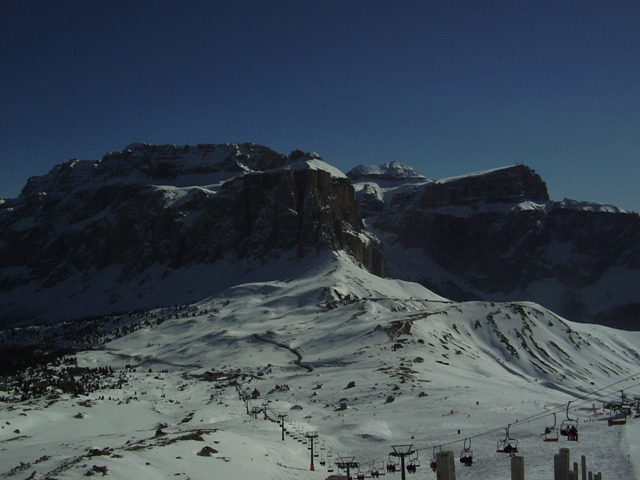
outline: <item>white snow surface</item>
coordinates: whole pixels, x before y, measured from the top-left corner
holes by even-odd
[[[278,267],[261,273],[186,305],[146,311],[146,324],[131,333],[78,354],[78,367],[111,367],[127,381],[121,387],[73,397],[68,394],[0,404],[0,478],[36,478],[81,479],[95,466],[107,468],[110,479],[326,479],[330,463],[340,457],[355,457],[362,473],[387,463],[393,445],[412,445],[420,463],[417,474],[408,478],[436,478],[428,466],[435,447],[453,451],[457,457],[469,437],[475,461],[470,468],[456,462],[457,479],[510,479],[509,456],[495,451],[509,423],[511,437],[518,440],[528,480],[553,479],[553,456],[560,447],[570,447],[573,462],[586,454],[589,468],[609,479],[639,479],[640,420],[631,420],[624,426],[608,427],[601,402],[618,398],[620,389],[630,394],[640,385],[640,332],[622,332],[604,327],[571,323],[534,303],[450,302],[417,284],[376,277],[355,266],[346,255],[328,253],[298,261],[282,259]],[[544,427],[552,424],[554,411],[561,423],[570,400],[569,417],[579,418],[580,442],[543,443]],[[310,450],[289,435],[282,442],[279,424],[246,414],[265,405],[271,417],[283,412],[287,432],[317,433],[315,471],[310,471]],[[241,391],[259,390],[260,397],[246,404],[225,377],[237,373]],[[202,379],[206,371],[226,375],[218,381]],[[197,455],[205,446],[214,450],[209,457]],[[11,394],[0,383],[0,396]]]

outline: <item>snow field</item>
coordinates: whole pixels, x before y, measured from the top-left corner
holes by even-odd
[[[601,471],[606,479],[638,479],[636,460],[640,442],[638,419],[619,427],[607,427],[606,414],[591,407],[618,397],[622,388],[629,394],[638,386],[640,334],[587,325],[573,324],[532,303],[448,302],[417,285],[370,276],[343,259],[327,262],[325,258],[285,280],[248,283],[184,307],[148,311],[149,326],[77,355],[79,367],[111,366],[118,372],[125,371],[127,380],[121,389],[103,390],[75,398],[65,394],[58,399],[42,398],[0,406],[0,478],[38,478],[79,479],[94,467],[107,466],[110,478],[161,479],[165,478],[318,479],[329,475],[319,461],[353,456],[365,468],[387,461],[393,445],[413,444],[421,464],[416,478],[435,478],[428,465],[435,446],[459,454],[467,437],[475,458],[472,468],[456,464],[459,479],[510,479],[508,455],[496,453],[496,445],[510,423],[510,436],[518,440],[528,480],[552,479],[553,457],[560,447],[569,446],[573,461],[586,454],[590,470]],[[279,424],[247,416],[247,408],[260,407],[266,402],[269,414],[285,413],[287,431],[318,432],[318,440],[325,448],[315,460],[316,472],[309,472],[310,451],[289,436],[282,443]],[[543,428],[552,424],[555,411],[559,425],[571,400],[570,417],[580,419],[580,442],[543,443]],[[228,379],[237,381],[242,392],[259,391],[260,397],[246,405]],[[205,446],[217,451],[209,456],[199,456]]]

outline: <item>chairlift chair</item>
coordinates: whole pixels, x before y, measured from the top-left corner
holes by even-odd
[[[371,466],[371,477],[373,478],[377,478],[381,476],[384,476],[385,474],[384,462],[382,462],[382,467],[376,466],[375,461]]]
[[[560,435],[568,437],[568,440],[573,441],[578,428],[578,420],[570,418],[568,414],[570,403],[570,400],[567,404],[566,413],[566,419],[562,422],[560,430]]]
[[[398,465],[396,461],[392,459],[392,455],[389,455],[389,459],[387,463],[386,470],[386,471],[390,473],[394,473],[398,471]]]
[[[372,465],[368,465],[364,467],[362,465],[358,465],[358,469],[356,477],[359,480],[363,480],[366,478],[372,478]]]
[[[416,473],[417,469],[420,465],[420,462],[418,457],[418,453],[419,452],[415,451],[410,455],[409,460],[407,466],[406,465],[407,472],[412,473]]]
[[[432,458],[430,462],[430,467],[432,470],[432,471],[436,472],[437,468],[437,462],[436,449],[437,447],[439,451],[441,451],[441,447],[438,446],[433,448],[433,453]]]
[[[556,426],[556,413],[553,413],[554,419],[554,423],[552,427],[545,427],[544,438],[543,440],[546,442],[557,442],[559,439],[559,434],[558,430]]]
[[[627,416],[625,411],[621,409],[617,410],[611,409],[608,421],[609,426],[621,425],[625,425]]]
[[[460,455],[460,462],[466,466],[471,466],[473,463],[473,454],[471,448],[471,439],[467,437],[464,441],[463,449]]]
[[[502,440],[498,441],[497,446],[497,453],[507,453],[513,455],[518,452],[518,440],[511,438],[509,434],[510,424],[506,427],[506,431],[505,438]]]

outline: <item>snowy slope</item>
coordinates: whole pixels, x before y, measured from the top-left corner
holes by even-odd
[[[609,479],[637,479],[640,468],[630,462],[639,449],[640,427],[632,421],[622,427],[607,427],[605,415],[596,407],[639,384],[640,334],[568,322],[534,303],[451,302],[416,284],[376,277],[358,268],[346,255],[327,253],[300,261],[286,260],[261,275],[190,304],[138,313],[130,333],[108,334],[116,326],[133,325],[134,316],[105,321],[96,348],[77,354],[78,367],[111,367],[115,373],[100,380],[113,386],[78,396],[49,394],[29,400],[5,402],[0,408],[0,478],[80,478],[95,467],[107,467],[110,478],[160,479],[165,478],[311,479],[328,477],[327,462],[340,456],[355,457],[363,471],[387,462],[393,445],[412,444],[421,463],[418,478],[436,478],[427,465],[436,445],[459,454],[465,438],[471,438],[474,466],[457,466],[458,478],[509,479],[509,457],[495,451],[508,423],[525,459],[527,479],[551,479],[553,458],[559,446],[570,446],[574,460],[585,453],[591,466]],[[580,443],[544,444],[541,434],[557,411],[559,424],[571,400],[570,416],[580,418]],[[279,424],[246,414],[265,405],[271,416],[285,412],[288,432],[318,432],[315,472],[309,471],[310,453],[305,445],[289,436],[282,442]],[[64,331],[78,325],[16,331],[11,335],[54,335],[65,340]],[[245,404],[229,380],[237,380],[241,392],[259,391],[260,397]],[[14,396],[8,385],[0,395]]]

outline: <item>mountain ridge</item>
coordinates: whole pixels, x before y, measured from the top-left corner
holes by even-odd
[[[630,286],[640,281],[640,216],[612,206],[569,200],[551,201],[542,179],[528,166],[517,164],[459,177],[415,184],[399,181],[391,185],[386,177],[377,184],[374,174],[365,180],[354,178],[354,186],[366,227],[383,240],[389,274],[421,283],[439,294],[458,300],[482,299],[501,301],[525,299],[542,304],[568,318],[579,321],[594,322],[635,329],[640,311],[640,303],[636,291]]]
[[[253,144],[191,147],[149,146],[137,144],[118,153],[110,153],[101,161],[71,161],[56,167],[47,175],[31,179],[19,198],[0,206],[0,293],[3,322],[28,318],[47,309],[34,300],[59,303],[51,287],[61,286],[72,304],[90,302],[85,292],[95,288],[93,280],[106,276],[103,290],[113,296],[113,309],[135,308],[135,297],[129,306],[121,305],[118,299],[130,294],[113,292],[113,284],[128,285],[143,298],[147,283],[161,282],[176,269],[197,265],[212,265],[223,259],[265,261],[289,254],[299,257],[326,249],[345,249],[373,271],[384,275],[384,265],[379,241],[365,230],[356,208],[353,190],[346,176],[314,155],[296,151],[287,157]],[[214,156],[213,161],[206,161],[206,155]]]
[[[588,202],[550,200],[544,181],[529,166],[518,164],[432,181],[402,162],[357,166],[345,175],[316,154],[295,151],[287,156],[257,144],[150,145],[136,142],[119,151],[107,153],[101,160],[69,160],[42,176],[30,178],[19,197],[0,201],[0,300],[6,322],[15,315],[27,320],[40,298],[57,297],[50,288],[68,281],[66,297],[82,302],[82,291],[95,290],[91,279],[105,278],[104,290],[114,294],[110,284],[126,284],[144,298],[148,283],[158,282],[178,269],[199,264],[211,265],[223,259],[266,261],[291,252],[300,258],[323,249],[346,250],[371,271],[421,283],[440,295],[457,300],[532,300],[568,318],[635,329],[640,303],[632,285],[640,279],[640,222],[637,214]],[[130,295],[115,292],[113,308],[128,308],[116,300]]]

